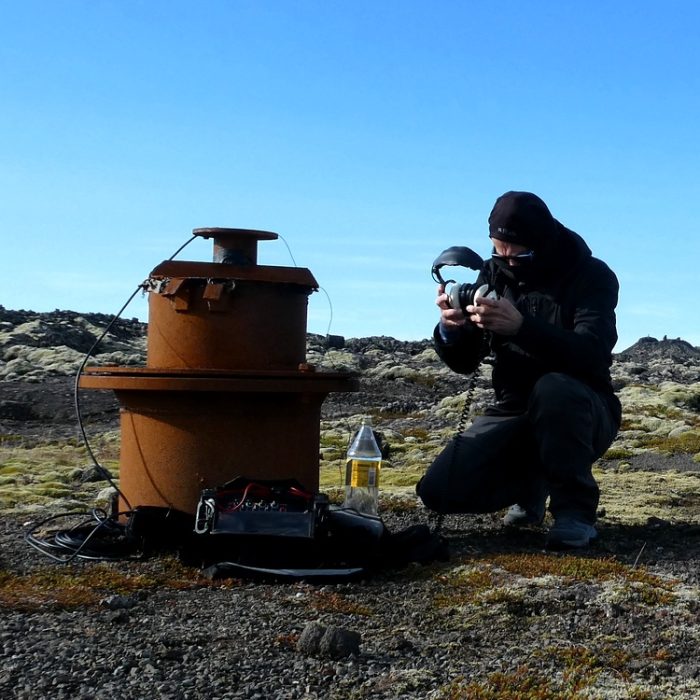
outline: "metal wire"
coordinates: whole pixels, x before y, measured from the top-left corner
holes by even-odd
[[[112,486],[130,510],[132,510],[132,506],[118,486],[107,469],[99,463],[93,451],[86,433],[81,412],[79,384],[80,378],[88,361],[93,355],[96,349],[109,332],[139,291],[146,291],[148,283],[148,279],[139,284],[123,305],[110,321],[102,332],[97,338],[85,355],[76,373],[73,390],[74,404],[77,420],[82,439],[88,454],[98,474]],[[194,235],[177,249],[167,260],[171,260],[198,236]]]

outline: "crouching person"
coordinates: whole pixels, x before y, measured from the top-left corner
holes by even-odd
[[[437,305],[441,316],[433,336],[438,355],[454,372],[472,373],[487,354],[492,355],[495,402],[443,450],[417,485],[417,493],[427,507],[441,513],[485,513],[508,508],[503,522],[511,527],[543,522],[547,500],[554,522],[547,535],[547,546],[554,549],[585,547],[597,536],[595,523],[600,491],[591,471],[593,462],[609,448],[620,426],[621,408],[609,378],[613,347],[617,340],[615,309],[618,296],[617,277],[603,261],[594,258],[584,239],[555,220],[544,202],[533,193],[509,191],[497,200],[489,218],[489,234],[493,248],[492,257],[484,265],[475,284],[487,284],[498,298],[480,297],[463,309],[451,307],[443,284],[438,287]]]

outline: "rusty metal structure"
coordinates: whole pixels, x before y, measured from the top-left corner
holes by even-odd
[[[318,371],[306,362],[307,297],[319,286],[307,268],[257,265],[257,242],[279,238],[276,233],[243,229],[206,228],[193,230],[195,236],[213,240],[214,262],[162,261],[148,278],[149,308],[146,367],[87,366],[79,380],[80,388],[113,390],[120,404],[120,489],[131,508],[142,505],[172,508],[194,514],[202,489],[217,487],[239,475],[262,479],[295,478],[309,490],[319,490],[320,410],[327,393],[356,391],[359,383],[351,373]]]

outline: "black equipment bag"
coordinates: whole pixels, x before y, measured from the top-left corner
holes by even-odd
[[[197,509],[194,534],[180,555],[185,563],[201,565],[208,576],[249,576],[278,579],[337,580],[360,577],[384,566],[402,565],[410,561],[426,562],[447,558],[446,544],[442,538],[434,539],[426,525],[415,525],[395,535],[390,534],[381,518],[329,505],[327,495],[309,492],[296,480],[263,480],[238,477],[219,488],[203,491]]]
[[[205,566],[227,560],[254,567],[281,568],[292,566],[310,567],[319,560],[325,534],[328,500],[325,495],[309,492],[296,480],[264,480],[239,477],[218,488],[203,491],[196,511],[193,548]]]
[[[297,539],[313,539],[318,528],[322,528],[328,507],[328,498],[322,494],[314,494],[305,490],[303,486],[293,479],[272,481],[255,480],[239,477],[219,488],[203,491],[197,509],[194,531],[198,534],[224,535],[229,534],[256,536],[270,536]]]

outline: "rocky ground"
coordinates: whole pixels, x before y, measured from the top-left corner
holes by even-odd
[[[132,561],[55,563],[26,544],[24,534],[47,515],[90,504],[103,484],[89,480],[76,425],[73,387],[75,370],[109,318],[65,312],[44,315],[0,309],[0,685],[3,698],[441,698],[575,700],[582,698],[700,698],[700,462],[700,350],[681,340],[644,339],[616,356],[612,372],[626,411],[620,437],[595,469],[603,491],[597,546],[575,554],[544,552],[544,527],[515,532],[501,527],[500,515],[449,516],[444,523],[451,559],[387,569],[359,581],[340,583],[273,583],[231,578],[210,580],[169,553]],[[388,338],[353,339],[331,349],[322,337],[309,336],[308,360],[321,367],[359,371],[361,392],[330,396],[323,407],[322,468],[339,457],[335,438],[362,413],[371,412],[389,448],[391,476],[422,467],[457,424],[465,381],[442,368],[427,342],[404,343]],[[143,364],[144,325],[123,320],[100,347],[96,361],[109,364]],[[80,392],[81,415],[90,436],[114,433],[118,408],[109,392]],[[415,523],[435,524],[405,489],[388,490],[382,501],[384,521],[393,533]],[[473,410],[488,399],[488,367],[478,379]],[[332,631],[321,646],[309,641],[320,627]]]

